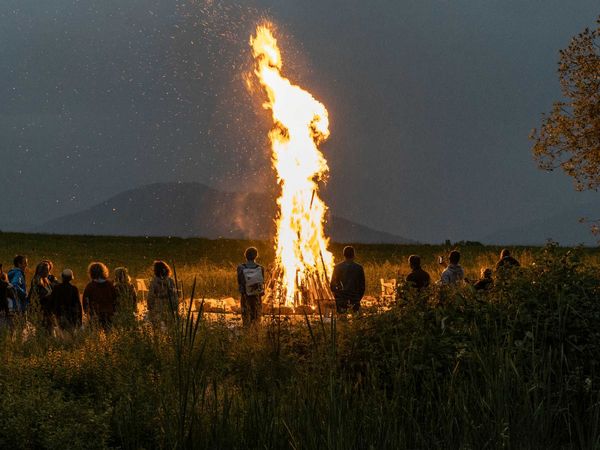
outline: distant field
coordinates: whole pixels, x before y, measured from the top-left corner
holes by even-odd
[[[112,272],[115,267],[124,266],[128,267],[133,278],[150,278],[152,261],[156,259],[164,259],[175,266],[179,278],[188,290],[195,276],[200,295],[215,297],[237,295],[235,268],[242,260],[244,249],[252,244],[259,249],[261,263],[267,267],[272,263],[274,254],[271,241],[213,240],[196,238],[126,237],[69,236],[10,233],[0,233],[0,261],[6,270],[11,267],[14,255],[20,253],[29,257],[29,280],[38,261],[45,259],[53,260],[56,276],[65,267],[73,269],[76,276],[76,283],[81,289],[87,281],[86,268],[91,261],[104,261]],[[355,244],[358,261],[364,265],[367,278],[367,295],[379,294],[379,279],[396,277],[408,273],[407,257],[412,254],[420,254],[425,268],[436,280],[443,269],[437,263],[437,256],[447,254],[450,249],[458,248],[462,254],[462,262],[468,278],[477,279],[481,267],[493,267],[501,247],[475,245],[451,246],[433,245]],[[526,266],[541,252],[541,247],[513,247],[513,254]],[[584,257],[588,265],[600,266],[600,249],[584,249]],[[331,247],[338,261],[344,244],[333,243]]]

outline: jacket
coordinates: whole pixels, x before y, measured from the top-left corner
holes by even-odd
[[[18,298],[17,300],[24,302],[26,301],[27,295],[25,275],[23,271],[19,268],[16,267],[9,270],[8,274],[9,282],[13,287],[17,294]]]
[[[83,294],[83,305],[84,311],[88,314],[97,315],[95,314],[110,315],[115,313],[117,293],[112,283],[108,280],[98,281],[93,279],[86,287]]]
[[[330,285],[332,291],[336,299],[357,303],[362,299],[366,289],[364,270],[361,265],[351,260],[347,260],[336,265],[333,272]]]
[[[421,268],[419,268],[414,270],[406,277],[406,281],[408,285],[417,289],[421,289],[430,285],[430,275],[425,271]]]
[[[80,325],[82,321],[82,309],[79,294],[77,287],[72,285],[68,282],[63,282],[55,286],[52,292],[51,297],[55,315],[60,323],[66,322],[72,325]]]
[[[52,290],[52,286],[50,282],[47,278],[33,278],[29,292],[29,302],[34,305],[39,305],[45,317],[50,317],[53,313],[53,308],[51,298]]]
[[[464,280],[464,271],[462,267],[458,264],[449,264],[446,269],[442,273],[440,281],[442,285],[447,285],[456,284]]]
[[[0,279],[0,312],[3,311],[7,314],[9,313],[8,297],[9,287],[10,289],[10,284],[2,279]]]

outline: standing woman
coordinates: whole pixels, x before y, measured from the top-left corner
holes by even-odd
[[[89,276],[91,280],[87,285],[83,294],[83,308],[85,313],[92,319],[98,320],[101,326],[106,329],[110,326],[116,309],[117,293],[112,281],[108,280],[109,272],[105,264],[98,262],[92,262],[88,267]]]
[[[155,261],[153,265],[154,276],[149,287],[148,298],[148,309],[150,318],[154,321],[160,319],[160,316],[166,312],[173,314],[177,314],[178,310],[178,295],[175,283],[171,275],[171,268],[163,261]]]
[[[52,287],[53,287],[59,284],[59,282],[52,272],[54,266],[51,260],[43,260],[42,263],[45,263],[48,267],[48,280],[50,283]]]
[[[53,309],[51,294],[52,294],[52,284],[48,277],[50,273],[50,268],[46,261],[41,261],[36,267],[35,274],[31,282],[28,302],[34,311],[39,308],[43,315],[43,323],[50,331],[53,324],[54,307]]]
[[[119,267],[114,269],[114,284],[117,294],[117,307],[119,310],[131,312],[135,315],[137,311],[137,294],[135,288],[131,282],[131,278],[126,267]]]

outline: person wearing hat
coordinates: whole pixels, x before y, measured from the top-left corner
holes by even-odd
[[[54,287],[51,297],[55,315],[59,326],[64,329],[69,328],[76,328],[81,326],[82,320],[82,310],[79,292],[77,287],[72,285],[71,281],[75,278],[71,269],[64,269],[61,275],[62,282]]]

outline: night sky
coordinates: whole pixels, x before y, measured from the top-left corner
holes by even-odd
[[[252,68],[248,40],[257,23],[266,18],[275,23],[283,54],[285,75],[314,94],[330,110],[331,138],[322,147],[332,172],[323,194],[335,214],[381,230],[423,241],[476,240],[496,230],[513,227],[595,198],[593,193],[575,193],[571,180],[562,174],[541,172],[532,159],[528,135],[561,94],[556,72],[559,49],[586,26],[593,27],[600,11],[597,0],[497,0],[399,0],[395,1],[259,0],[253,2],[160,0],[3,0],[0,10],[0,125],[1,189],[4,199],[0,224],[37,224],[90,206],[124,190],[155,182],[200,182],[224,190],[274,191],[275,187],[267,136],[271,118],[261,108],[262,92],[249,92],[244,79]]]

